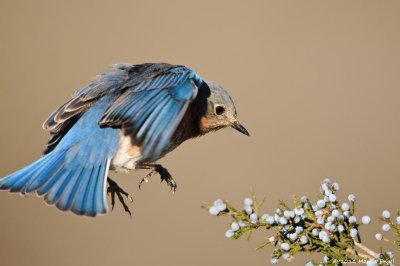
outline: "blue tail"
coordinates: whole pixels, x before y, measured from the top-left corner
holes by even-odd
[[[79,215],[84,215],[93,217],[99,214],[103,214],[107,212],[107,205],[105,191],[105,185],[109,165],[107,160],[94,164],[87,164],[73,160],[79,160],[79,157],[71,158],[68,155],[68,150],[62,150],[58,149],[51,152],[30,165],[6,177],[0,179],[0,189],[25,194],[35,192],[40,196],[44,196],[44,200],[50,205],[54,205],[62,211],[71,211]]]

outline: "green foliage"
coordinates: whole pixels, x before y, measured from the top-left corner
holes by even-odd
[[[231,218],[230,224],[231,228],[225,232],[226,238],[238,239],[247,234],[249,238],[254,230],[262,230],[273,231],[256,249],[263,249],[270,245],[274,247],[271,256],[271,263],[277,263],[281,258],[291,261],[298,252],[323,254],[325,258],[321,262],[310,261],[305,265],[341,265],[351,262],[365,263],[369,265],[393,265],[393,252],[387,251],[374,252],[361,243],[361,237],[359,231],[359,227],[370,222],[370,216],[361,217],[362,223],[358,222],[355,216],[355,196],[351,194],[348,198],[349,202],[339,203],[335,194],[339,187],[339,183],[331,183],[330,179],[325,179],[321,185],[317,200],[313,202],[307,197],[295,198],[292,207],[282,200],[278,200],[278,207],[274,214],[260,214],[260,208],[264,201],[258,202],[255,194],[244,200],[244,208],[236,208],[226,200],[216,200],[213,205],[208,204],[203,206],[213,216],[227,216]],[[396,239],[392,240],[382,237],[382,239],[398,248],[400,247],[400,213],[397,209],[397,216],[394,221],[389,217],[379,217],[380,221],[387,225],[383,226],[384,231],[390,230],[394,232]],[[386,216],[391,214],[386,210]]]

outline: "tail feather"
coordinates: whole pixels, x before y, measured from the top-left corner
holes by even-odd
[[[30,179],[21,191],[21,193],[25,194],[30,193],[35,191],[43,185],[47,180],[60,171],[63,166],[63,164],[58,163],[58,161],[63,159],[63,156],[65,156],[65,153],[61,152],[54,154],[54,156],[49,156],[51,161],[49,161],[45,164],[43,164],[42,168],[34,173]]]
[[[67,181],[67,182],[62,184],[64,185],[57,188],[57,190],[61,193],[59,198],[54,202],[58,208],[64,211],[69,210],[70,208],[71,202],[73,199],[75,195],[81,179],[81,176],[85,175],[87,171],[87,169],[80,169],[80,173],[73,173]]]
[[[81,182],[77,190],[71,206],[71,211],[79,215],[85,214],[82,211],[85,210],[83,205],[86,199],[87,195],[87,193],[91,193],[88,191],[92,188],[90,183],[98,174],[99,167],[98,167],[91,169],[91,171],[87,174],[91,176],[92,177],[81,180]],[[86,210],[87,211],[89,216],[90,211]]]
[[[98,210],[102,213],[104,213],[108,211],[107,202],[105,196],[106,191],[105,187],[106,179],[104,179],[100,178],[100,175],[97,175],[97,179],[95,184],[94,191],[91,202],[93,203],[92,207],[92,211],[94,211]],[[105,174],[107,177],[110,162],[111,161],[107,159],[106,164],[102,164],[101,167],[100,171],[107,173]],[[91,196],[89,195],[88,199]]]
[[[55,173],[45,181],[45,182],[36,192],[39,196],[43,196],[44,194],[46,202],[48,202],[47,198],[52,197],[50,198],[55,198],[55,194],[56,187],[60,186],[60,182],[62,185],[62,182],[66,182],[71,173],[72,172],[66,169],[61,169]],[[53,193],[50,193],[50,189],[51,191]]]
[[[48,158],[44,157],[32,164],[12,174],[1,179],[0,182],[0,187],[1,189],[10,190],[10,192],[19,192],[26,183],[30,178],[32,174],[32,170],[39,168]]]
[[[23,194],[35,192],[40,196],[44,196],[44,200],[50,205],[54,205],[62,211],[66,211],[70,210],[78,215],[96,216],[96,214],[107,212],[107,204],[105,194],[105,185],[109,164],[109,160],[93,165],[78,162],[74,163],[68,155],[68,167],[66,167],[66,161],[67,151],[63,150],[56,150],[51,152],[32,164],[6,177],[0,179],[0,189]],[[73,156],[72,160],[77,160]]]
[[[93,169],[91,173],[90,172],[91,178],[85,180],[86,184],[85,185],[81,184],[80,188],[77,194],[71,207],[71,211],[79,215],[86,214],[84,215],[93,216],[96,212],[103,213],[107,213],[107,205],[103,203],[104,198],[100,198],[98,202],[96,196],[95,198],[96,193],[104,194],[104,189],[103,185],[101,186],[96,186],[99,179],[103,184],[105,179],[98,178],[102,175],[100,173],[104,174],[105,170],[104,164],[100,166]],[[98,204],[98,207],[95,205]]]

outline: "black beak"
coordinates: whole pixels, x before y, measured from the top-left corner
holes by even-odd
[[[250,136],[249,132],[247,131],[245,127],[238,122],[237,121],[233,123],[232,126],[235,129],[243,134],[247,136]]]

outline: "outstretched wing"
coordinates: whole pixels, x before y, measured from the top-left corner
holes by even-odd
[[[51,133],[51,137],[44,152],[46,154],[53,150],[58,144],[64,136],[79,119],[84,112],[95,102],[104,95],[109,94],[116,94],[117,96],[129,88],[135,88],[138,90],[146,85],[146,81],[150,81],[155,77],[177,66],[161,63],[157,64],[147,63],[138,65],[120,64],[114,65],[110,70],[99,75],[87,86],[77,91],[70,100],[61,106],[51,114],[49,118],[43,123],[43,128]]]
[[[198,90],[203,81],[196,73],[186,67],[178,66],[138,83],[134,84],[127,83],[128,88],[105,113],[99,123],[102,126],[117,127],[123,129],[125,134],[132,137],[133,145],[141,146],[141,154],[143,158],[150,159],[155,159],[160,157],[168,144],[171,137],[180,122],[190,103],[196,98]]]

